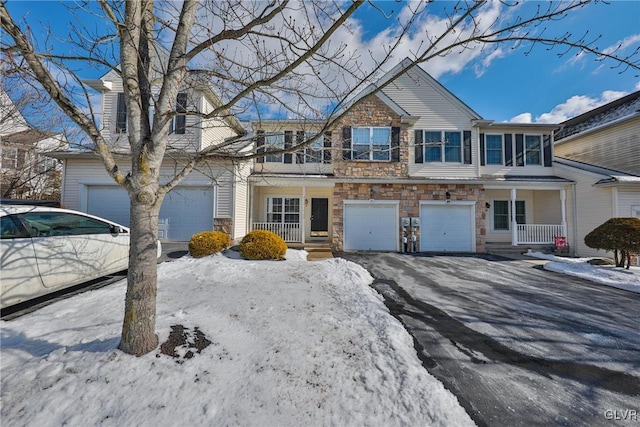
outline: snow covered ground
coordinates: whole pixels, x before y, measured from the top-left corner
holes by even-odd
[[[527,252],[526,255],[541,259],[545,259],[551,261],[544,265],[544,269],[589,280],[596,283],[640,293],[640,267],[631,266],[629,270],[617,267],[609,266],[593,266],[587,262],[593,258],[577,258],[559,257],[554,255],[537,252]]]
[[[123,312],[126,283],[122,282],[64,300],[12,321],[2,322],[1,375],[1,420],[5,426],[179,426],[183,425],[302,426],[325,425],[348,426],[474,425],[453,395],[423,369],[416,355],[411,337],[384,307],[380,296],[368,286],[373,279],[362,267],[339,258],[318,262],[306,262],[306,252],[289,250],[286,261],[244,261],[232,253],[199,259],[188,257],[159,265],[157,329],[161,343],[166,342],[173,326],[182,325],[194,334],[196,326],[212,343],[192,358],[185,358],[187,349],[179,349],[177,359],[156,351],[139,358],[126,355],[117,350]]]

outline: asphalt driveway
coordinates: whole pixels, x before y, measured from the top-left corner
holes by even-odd
[[[500,426],[599,425],[638,425],[640,421],[640,295],[541,270],[528,263],[492,256],[448,256],[406,255],[394,253],[341,254],[341,256],[364,266],[376,279],[373,285],[385,298],[387,306],[413,336],[416,348],[425,367],[454,393],[478,425]]]

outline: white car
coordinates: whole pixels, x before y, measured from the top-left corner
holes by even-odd
[[[75,211],[57,208],[34,206],[0,205],[0,278],[1,286],[0,309],[72,286],[124,270],[128,268],[130,233],[128,228],[113,222],[98,217]],[[162,251],[158,241],[158,255]]]

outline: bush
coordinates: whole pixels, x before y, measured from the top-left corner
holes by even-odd
[[[231,246],[231,239],[229,235],[223,232],[215,231],[205,231],[193,235],[190,240],[189,245],[189,251],[192,256],[196,258],[199,258],[217,253]]]
[[[240,244],[240,251],[244,258],[254,260],[280,260],[284,259],[287,247],[286,242],[279,236],[272,232],[264,230],[254,230],[247,234],[242,240]]]
[[[615,264],[619,267],[626,267],[628,270],[630,266],[630,254],[640,252],[640,218],[626,217],[620,218],[612,218],[607,221],[586,235],[584,241],[586,245],[592,248],[606,250],[614,252]],[[618,256],[620,251],[620,257]]]

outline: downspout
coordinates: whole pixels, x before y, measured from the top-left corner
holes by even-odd
[[[573,250],[572,255],[577,256],[578,231],[577,228],[577,197],[576,184],[575,182],[571,184],[572,192],[572,204],[573,208],[572,217],[572,229],[573,234],[572,239]]]

